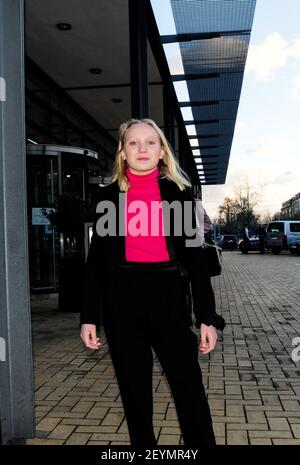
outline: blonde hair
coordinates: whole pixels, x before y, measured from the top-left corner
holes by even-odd
[[[119,128],[119,141],[114,164],[112,177],[109,184],[117,180],[121,191],[127,192],[130,186],[130,183],[126,175],[127,164],[123,157],[124,153],[123,149],[124,145],[126,132],[132,125],[137,124],[145,123],[151,126],[159,135],[164,154],[158,165],[159,173],[160,177],[168,178],[176,183],[180,190],[183,190],[187,187],[191,187],[191,183],[189,182],[187,174],[181,169],[178,162],[173,154],[169,144],[164,134],[154,121],[148,118],[138,119],[132,118],[121,124]]]

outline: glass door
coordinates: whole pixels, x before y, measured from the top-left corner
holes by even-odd
[[[27,157],[28,211],[29,237],[30,286],[32,291],[51,291],[57,289],[58,281],[58,258],[60,254],[59,235],[56,230],[53,223],[54,219],[55,205],[58,189],[58,170],[57,157],[31,157]]]
[[[65,153],[60,154],[58,164],[59,162],[61,176],[59,182],[59,188],[61,204],[62,219],[62,231],[60,235],[61,253],[61,257],[80,258],[84,255],[84,226],[85,204],[85,178],[84,161],[81,156]]]

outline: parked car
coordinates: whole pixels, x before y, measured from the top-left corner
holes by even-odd
[[[289,250],[291,254],[295,254],[300,255],[300,239],[297,239],[289,244]]]
[[[217,245],[223,249],[225,249],[236,250],[238,246],[238,240],[236,236],[234,235],[222,235],[219,240]]]
[[[267,228],[267,248],[271,249],[272,253],[280,253],[281,250],[288,250],[291,243],[297,241],[300,237],[300,220],[284,220],[280,221],[276,221],[270,222]]]
[[[253,236],[249,238],[249,244],[247,249],[245,249],[244,244],[244,240],[242,239],[239,241],[238,246],[239,250],[243,253],[248,253],[248,251],[258,251],[260,250],[259,243],[259,239],[255,236]]]

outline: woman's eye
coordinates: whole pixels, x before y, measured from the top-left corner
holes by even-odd
[[[132,141],[128,144],[130,145],[134,145],[135,143],[135,141]]]
[[[149,144],[153,145],[154,143],[155,145],[155,141],[149,141]]]

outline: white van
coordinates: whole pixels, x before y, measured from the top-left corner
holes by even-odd
[[[267,229],[267,248],[271,249],[273,253],[280,253],[280,251],[284,249],[287,250],[290,243],[300,238],[300,220],[284,220],[280,221],[274,221],[269,223]]]

